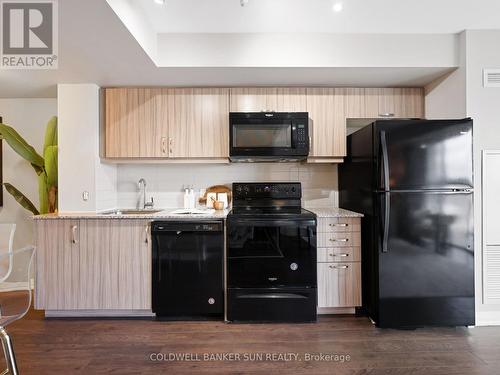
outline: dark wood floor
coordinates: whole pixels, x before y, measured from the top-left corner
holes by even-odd
[[[225,324],[221,322],[162,322],[147,320],[44,320],[41,313],[32,311],[22,320],[11,325],[8,329],[13,339],[21,374],[193,374],[197,373],[238,374],[268,374],[272,373],[305,374],[401,374],[424,375],[439,374],[443,375],[500,374],[500,327],[420,329],[412,331],[384,330],[376,329],[365,317],[339,316],[322,316],[317,324]],[[238,353],[242,356],[251,353],[298,353],[298,360],[289,362],[264,360],[260,361],[153,361],[149,360],[151,353],[194,353],[202,360],[204,353]],[[306,353],[320,353],[350,356],[350,360],[343,362],[305,360]]]

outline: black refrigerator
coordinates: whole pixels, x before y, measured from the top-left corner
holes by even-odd
[[[344,163],[339,166],[339,199],[340,207],[362,213],[362,272],[363,306],[374,322],[380,327],[408,328],[426,326],[467,326],[475,324],[474,293],[473,183],[472,120],[378,120],[347,137],[347,156]]]

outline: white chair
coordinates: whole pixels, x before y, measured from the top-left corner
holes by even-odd
[[[7,254],[11,257],[5,257],[0,264],[0,283],[7,279],[12,271],[12,263],[11,259],[13,252],[13,245],[14,237],[16,229],[16,224],[12,223],[0,223],[0,256]]]
[[[34,255],[34,247],[30,246],[14,251],[12,250],[13,244],[13,238],[15,230],[15,224],[0,224],[0,334],[0,340],[2,343],[7,365],[7,369],[0,374],[0,375],[9,374],[19,374],[11,338],[6,332],[5,327],[13,322],[22,318],[28,311],[31,305],[32,298],[31,293],[32,268],[31,268]],[[6,244],[7,252],[5,249],[4,244]]]

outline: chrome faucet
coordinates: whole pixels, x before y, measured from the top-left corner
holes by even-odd
[[[154,206],[154,202],[153,197],[151,197],[151,201],[147,202],[146,201],[146,180],[143,178],[141,178],[138,183],[140,191],[141,189],[142,191],[142,209],[152,209]]]

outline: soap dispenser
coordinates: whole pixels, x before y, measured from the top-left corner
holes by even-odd
[[[190,207],[190,191],[189,187],[185,187],[184,190],[183,208],[185,209],[189,209]]]

